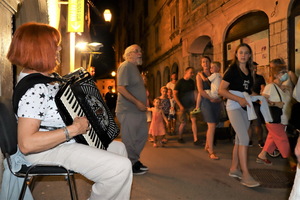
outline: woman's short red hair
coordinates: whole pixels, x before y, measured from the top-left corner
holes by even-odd
[[[41,72],[46,72],[53,71],[56,66],[56,53],[61,40],[61,36],[58,30],[46,24],[39,23],[33,22],[22,24],[18,29],[17,29],[13,36],[9,49],[7,56],[8,59],[12,64]]]

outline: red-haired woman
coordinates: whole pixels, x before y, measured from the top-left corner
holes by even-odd
[[[112,142],[107,151],[77,143],[72,138],[77,135],[86,133],[90,122],[84,117],[76,117],[72,125],[66,126],[61,117],[57,111],[57,107],[53,98],[59,90],[59,85],[55,82],[44,84],[37,84],[26,91],[19,101],[17,113],[18,121],[18,145],[26,160],[34,164],[42,164],[42,163],[62,165],[81,174],[95,183],[92,188],[90,200],[103,199],[129,199],[132,180],[132,173],[131,164],[129,160],[123,143],[119,142]],[[22,25],[16,30],[11,43],[7,57],[12,64],[23,67],[18,80],[20,80],[30,74],[37,73],[49,77],[59,63],[59,56],[61,37],[60,33],[54,28],[48,25],[39,23],[27,23]]]

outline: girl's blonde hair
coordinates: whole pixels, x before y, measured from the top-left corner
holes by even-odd
[[[169,89],[165,86],[164,86],[162,87],[161,87],[160,91],[165,90],[163,89],[167,90]]]

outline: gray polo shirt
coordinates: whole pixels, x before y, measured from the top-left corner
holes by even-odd
[[[119,67],[117,73],[117,85],[120,86],[125,86],[126,89],[135,97],[146,105],[146,98],[147,100],[145,85],[144,87],[144,82],[140,73],[136,65],[133,64],[127,61],[124,61]],[[136,107],[136,105],[129,101],[122,95],[119,92],[118,96],[116,108],[116,113],[122,113],[127,112],[138,113],[142,112]]]

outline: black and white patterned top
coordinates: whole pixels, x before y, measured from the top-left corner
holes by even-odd
[[[31,118],[41,120],[41,126],[60,127],[66,126],[62,119],[58,111],[57,107],[55,103],[55,96],[59,89],[59,83],[55,83],[53,84],[37,84],[32,88],[31,88],[24,94],[19,102],[18,112],[17,113],[18,117]],[[28,74],[20,73],[20,78],[25,76]]]

